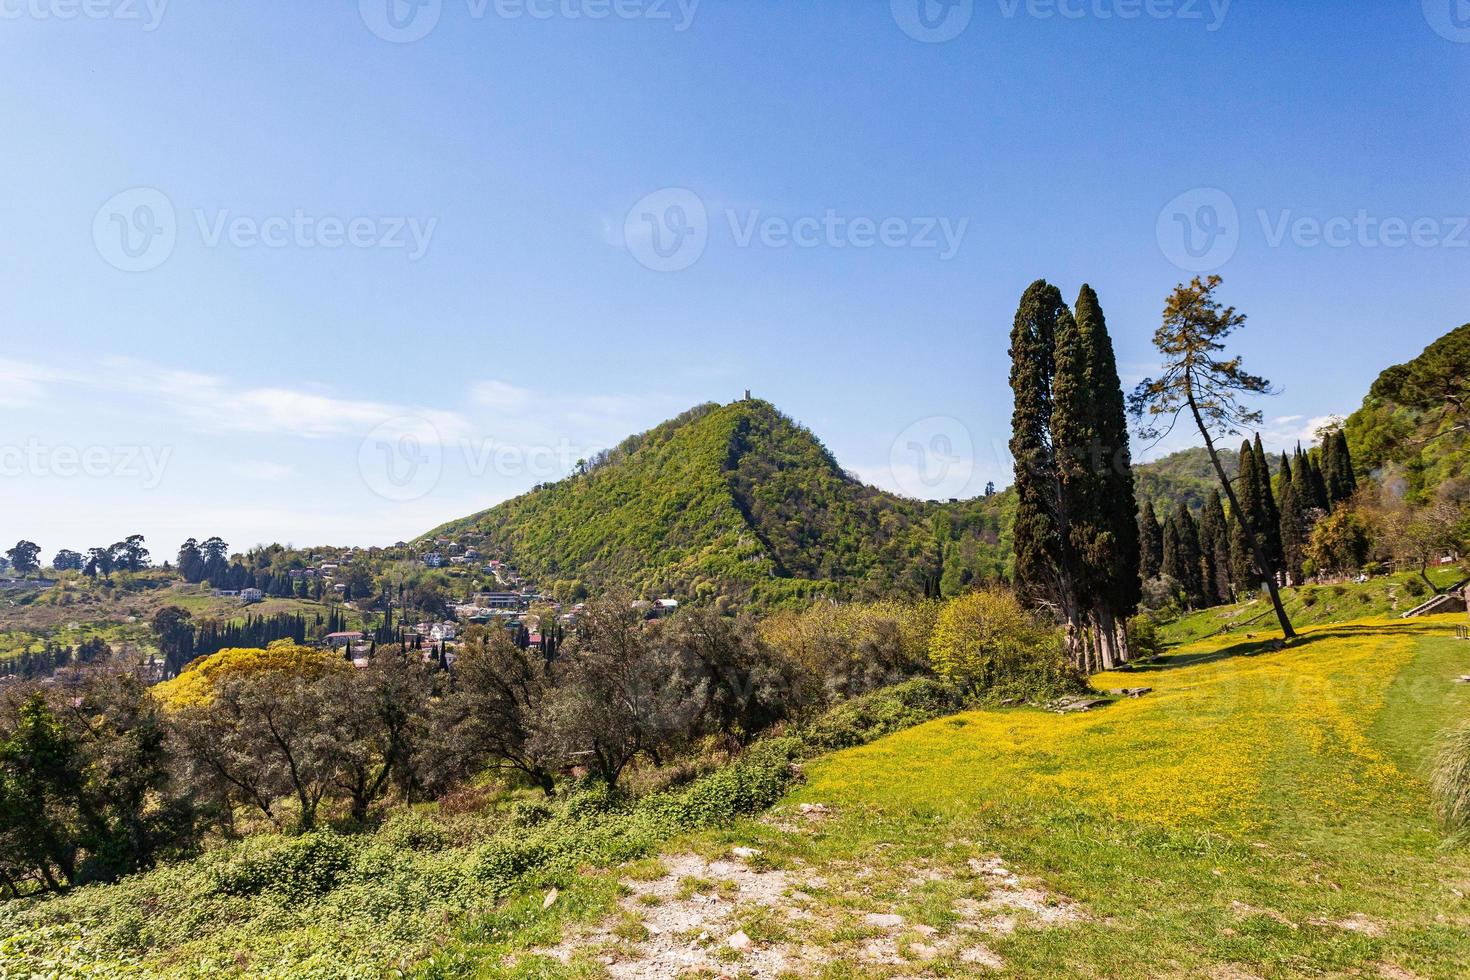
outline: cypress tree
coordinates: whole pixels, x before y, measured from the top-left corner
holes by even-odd
[[[1227,523],[1222,503],[1218,491],[1212,491],[1203,508],[1199,523],[1200,546],[1203,560],[1208,563],[1214,592],[1206,595],[1211,604],[1228,603],[1232,596],[1233,569]]]
[[[1280,531],[1280,514],[1273,490],[1271,469],[1258,432],[1254,437],[1253,452],[1256,463],[1255,472],[1260,484],[1259,493],[1262,509],[1260,520],[1264,529],[1262,542],[1272,566],[1273,573],[1279,573],[1285,569],[1285,560]]]
[[[1330,509],[1330,500],[1327,492],[1321,457],[1323,453],[1319,452],[1315,454],[1308,452],[1308,459],[1314,504],[1319,509],[1325,511]]]
[[[1096,644],[1104,669],[1129,659],[1125,622],[1136,610],[1141,597],[1139,532],[1135,512],[1136,500],[1124,402],[1113,346],[1096,292],[1084,283],[1076,303],[1075,316],[1063,312],[1058,318],[1055,354],[1056,374],[1052,436],[1056,448],[1072,551],[1078,562],[1079,594],[1091,608]]]
[[[1194,520],[1185,505],[1181,503],[1170,517],[1165,534],[1165,574],[1177,580],[1185,593],[1191,608],[1198,608],[1203,605],[1204,591],[1201,573],[1201,555],[1198,533]]]
[[[1333,507],[1350,499],[1356,491],[1356,481],[1345,433],[1342,429],[1336,429],[1323,439],[1324,459],[1324,474],[1329,506]]]
[[[1284,452],[1282,473],[1279,534],[1282,545],[1285,570],[1289,584],[1299,584],[1303,581],[1302,571],[1306,541],[1306,520]]]
[[[1095,425],[1103,471],[1104,532],[1112,535],[1106,579],[1110,586],[1110,611],[1119,618],[1134,615],[1142,595],[1139,568],[1139,532],[1135,518],[1136,486],[1132,467],[1126,406],[1117,367],[1115,351],[1097,295],[1089,285],[1083,285],[1076,304],[1075,314],[1082,341],[1088,352]]]
[[[1075,634],[1079,619],[1078,604],[1069,572],[1072,564],[1067,550],[1060,496],[1060,485],[1050,428],[1053,411],[1054,349],[1058,320],[1064,307],[1059,291],[1044,280],[1036,280],[1024,293],[1014,320],[1009,351],[1011,359],[1010,384],[1014,395],[1010,450],[1014,459],[1017,506],[1014,524],[1015,580],[1019,591],[1030,600],[1054,604],[1070,626],[1069,633]]]
[[[1296,448],[1292,469],[1292,482],[1298,504],[1304,514],[1311,509],[1320,507],[1316,497],[1312,476],[1310,460],[1299,444]]]
[[[1077,629],[1085,626],[1088,636],[1073,635],[1073,651],[1079,667],[1088,669],[1088,640],[1097,640],[1099,611],[1106,586],[1105,578],[1107,541],[1103,532],[1103,494],[1100,468],[1092,457],[1097,445],[1096,414],[1093,408],[1089,355],[1076,319],[1064,306],[1057,311],[1053,350],[1054,370],[1050,435],[1056,466],[1062,532],[1065,538],[1063,552],[1072,562],[1066,570],[1077,602]]]
[[[1238,517],[1231,517],[1229,525],[1229,543],[1232,578],[1238,596],[1240,592],[1251,589],[1259,585],[1260,581],[1255,571],[1249,540],[1242,522]]]
[[[1253,585],[1261,585],[1266,579],[1274,577],[1275,567],[1271,564],[1273,552],[1265,502],[1262,493],[1263,482],[1259,474],[1256,454],[1251,443],[1247,441],[1242,444],[1239,459],[1239,500],[1242,512],[1236,517],[1240,523],[1243,538],[1247,528],[1254,533],[1260,546],[1262,557],[1267,563],[1266,567],[1259,567],[1259,562],[1253,562],[1254,567],[1250,577]],[[1279,527],[1275,535],[1279,547]]]
[[[1320,448],[1320,466],[1324,484],[1326,507],[1330,510],[1340,498],[1340,490],[1338,484],[1337,469],[1335,457],[1336,447],[1335,440],[1329,432],[1323,439]]]
[[[1145,499],[1140,516],[1140,573],[1146,581],[1155,578],[1161,573],[1163,556],[1163,528],[1158,521],[1152,502]]]

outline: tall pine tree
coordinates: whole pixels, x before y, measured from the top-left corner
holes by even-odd
[[[1199,524],[1200,546],[1203,560],[1208,563],[1214,591],[1212,595],[1207,596],[1211,605],[1230,602],[1233,595],[1233,571],[1227,521],[1218,491],[1212,491],[1202,510]]]
[[[1068,641],[1075,663],[1084,670],[1113,667],[1128,660],[1127,622],[1141,598],[1139,535],[1125,411],[1111,340],[1095,293],[1084,285],[1078,300],[1078,316],[1067,309],[1055,287],[1038,280],[1025,293],[1012,330],[1012,386],[1015,399],[1012,442],[1018,493],[1016,564],[1018,583],[1032,596],[1054,605],[1066,622]]]
[[[1059,291],[1044,280],[1037,280],[1024,292],[1014,320],[1010,346],[1013,411],[1010,450],[1014,460],[1017,503],[1014,525],[1015,576],[1018,589],[1028,600],[1052,606],[1068,627],[1068,639],[1074,650],[1080,637],[1081,615],[1061,498],[1060,481],[1051,433],[1055,371],[1055,343],[1058,321],[1066,310]]]
[[[1140,573],[1145,580],[1156,578],[1162,571],[1163,529],[1158,520],[1152,501],[1145,500],[1140,515]]]
[[[1178,582],[1191,608],[1200,608],[1204,603],[1204,585],[1201,572],[1201,556],[1198,533],[1193,517],[1182,502],[1168,519],[1165,531],[1165,548],[1164,573]]]
[[[1348,501],[1356,491],[1356,480],[1345,432],[1340,428],[1327,433],[1323,440],[1323,472],[1329,508]]]
[[[1272,477],[1268,459],[1264,451],[1259,432],[1254,437],[1253,450],[1255,461],[1255,475],[1259,482],[1258,495],[1262,507],[1260,518],[1263,525],[1262,542],[1270,562],[1272,572],[1278,574],[1286,567],[1280,531],[1280,514],[1272,487]]]
[[[1097,294],[1085,284],[1079,292],[1074,316],[1059,315],[1055,355],[1056,373],[1052,435],[1057,454],[1072,551],[1078,562],[1079,594],[1088,608],[1093,637],[1093,665],[1107,669],[1129,660],[1126,621],[1136,611],[1141,595],[1139,537],[1134,511],[1135,493],[1124,403],[1113,347]]]
[[[1296,484],[1288,458],[1284,452],[1281,457],[1280,502],[1280,519],[1279,532],[1283,553],[1284,567],[1288,584],[1300,584],[1303,578],[1302,573],[1306,542],[1306,522],[1304,509],[1297,494]]]

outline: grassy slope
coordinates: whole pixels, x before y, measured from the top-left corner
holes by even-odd
[[[1024,710],[975,712],[940,720],[810,765],[807,784],[787,802],[823,802],[839,813],[813,833],[790,833],[753,820],[692,843],[710,850],[738,841],[764,846],[770,863],[811,874],[814,920],[801,939],[824,948],[827,976],[902,975],[913,968],[864,965],[861,949],[879,931],[863,924],[865,911],[894,911],[949,936],[957,927],[957,901],[985,895],[985,885],[966,870],[967,858],[999,854],[1014,870],[1083,905],[1088,922],[984,937],[1014,975],[1284,976],[1357,971],[1372,975],[1459,976],[1470,959],[1470,854],[1446,846],[1430,817],[1422,769],[1434,731],[1470,711],[1470,687],[1453,686],[1449,676],[1470,669],[1470,646],[1450,638],[1461,616],[1409,622],[1379,619],[1309,629],[1304,642],[1284,652],[1243,657],[1254,648],[1235,637],[1184,647],[1154,668],[1096,678],[1098,687],[1146,684],[1156,692],[1083,715],[1059,716]],[[936,972],[977,970],[952,960],[939,960]],[[1340,926],[1366,915],[1366,933]]]
[[[1430,598],[1429,594],[1413,595],[1405,584],[1411,579],[1419,579],[1414,572],[1374,578],[1361,585],[1353,582],[1283,589],[1281,595],[1289,620],[1298,628],[1374,616],[1391,616],[1404,613]],[[1266,630],[1275,628],[1275,618],[1267,598],[1263,596],[1251,601],[1193,612],[1160,626],[1160,637],[1170,643],[1190,642],[1225,633],[1260,635]],[[1441,589],[1456,583],[1464,577],[1463,570],[1456,568],[1430,569],[1429,576]]]

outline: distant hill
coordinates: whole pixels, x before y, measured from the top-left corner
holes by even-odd
[[[1360,479],[1374,473],[1389,479],[1402,479],[1410,495],[1423,500],[1451,482],[1470,482],[1470,336],[1470,323],[1445,334],[1408,362],[1388,368],[1375,381],[1361,407],[1349,417],[1344,426]],[[1459,493],[1470,493],[1470,487],[1460,487]]]
[[[765,402],[753,399],[725,405],[705,404],[628,440],[591,463],[586,471],[434,530],[425,536],[479,539],[482,550],[510,557],[530,578],[562,595],[620,585],[645,594],[673,594],[704,598],[729,594],[769,603],[818,595],[857,596],[923,592],[937,577],[949,593],[971,581],[1005,575],[1010,548],[1005,531],[1008,494],[951,504],[914,501],[867,486],[843,471],[819,439]]]
[[[844,471],[817,437],[763,400],[701,405],[621,444],[595,460],[583,472],[433,530],[420,543],[443,537],[477,542],[483,551],[510,558],[531,579],[563,596],[620,585],[643,594],[670,594],[700,598],[728,595],[769,604],[821,595],[846,598],[923,592],[938,578],[943,594],[953,594],[973,582],[1010,575],[1013,492],[954,503],[915,501],[865,485]],[[1371,396],[1347,424],[1355,457],[1364,468],[1376,468],[1384,458],[1416,461],[1405,467],[1423,483],[1470,471],[1463,439],[1411,450],[1411,437],[1430,424],[1425,414]],[[1167,512],[1181,501],[1197,512],[1218,483],[1204,448],[1190,448],[1136,467],[1137,498]],[[1226,444],[1221,461],[1233,478],[1238,464],[1235,444]]]

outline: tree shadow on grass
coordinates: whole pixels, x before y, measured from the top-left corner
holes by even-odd
[[[1268,653],[1298,653],[1323,640],[1380,636],[1388,638],[1410,635],[1426,635],[1423,631],[1373,624],[1343,624],[1316,628],[1283,645],[1282,638],[1275,636],[1252,637],[1230,645],[1211,650],[1192,653],[1164,654],[1154,663],[1134,663],[1128,672],[1137,673],[1159,672],[1210,663],[1235,657],[1260,655]]]

